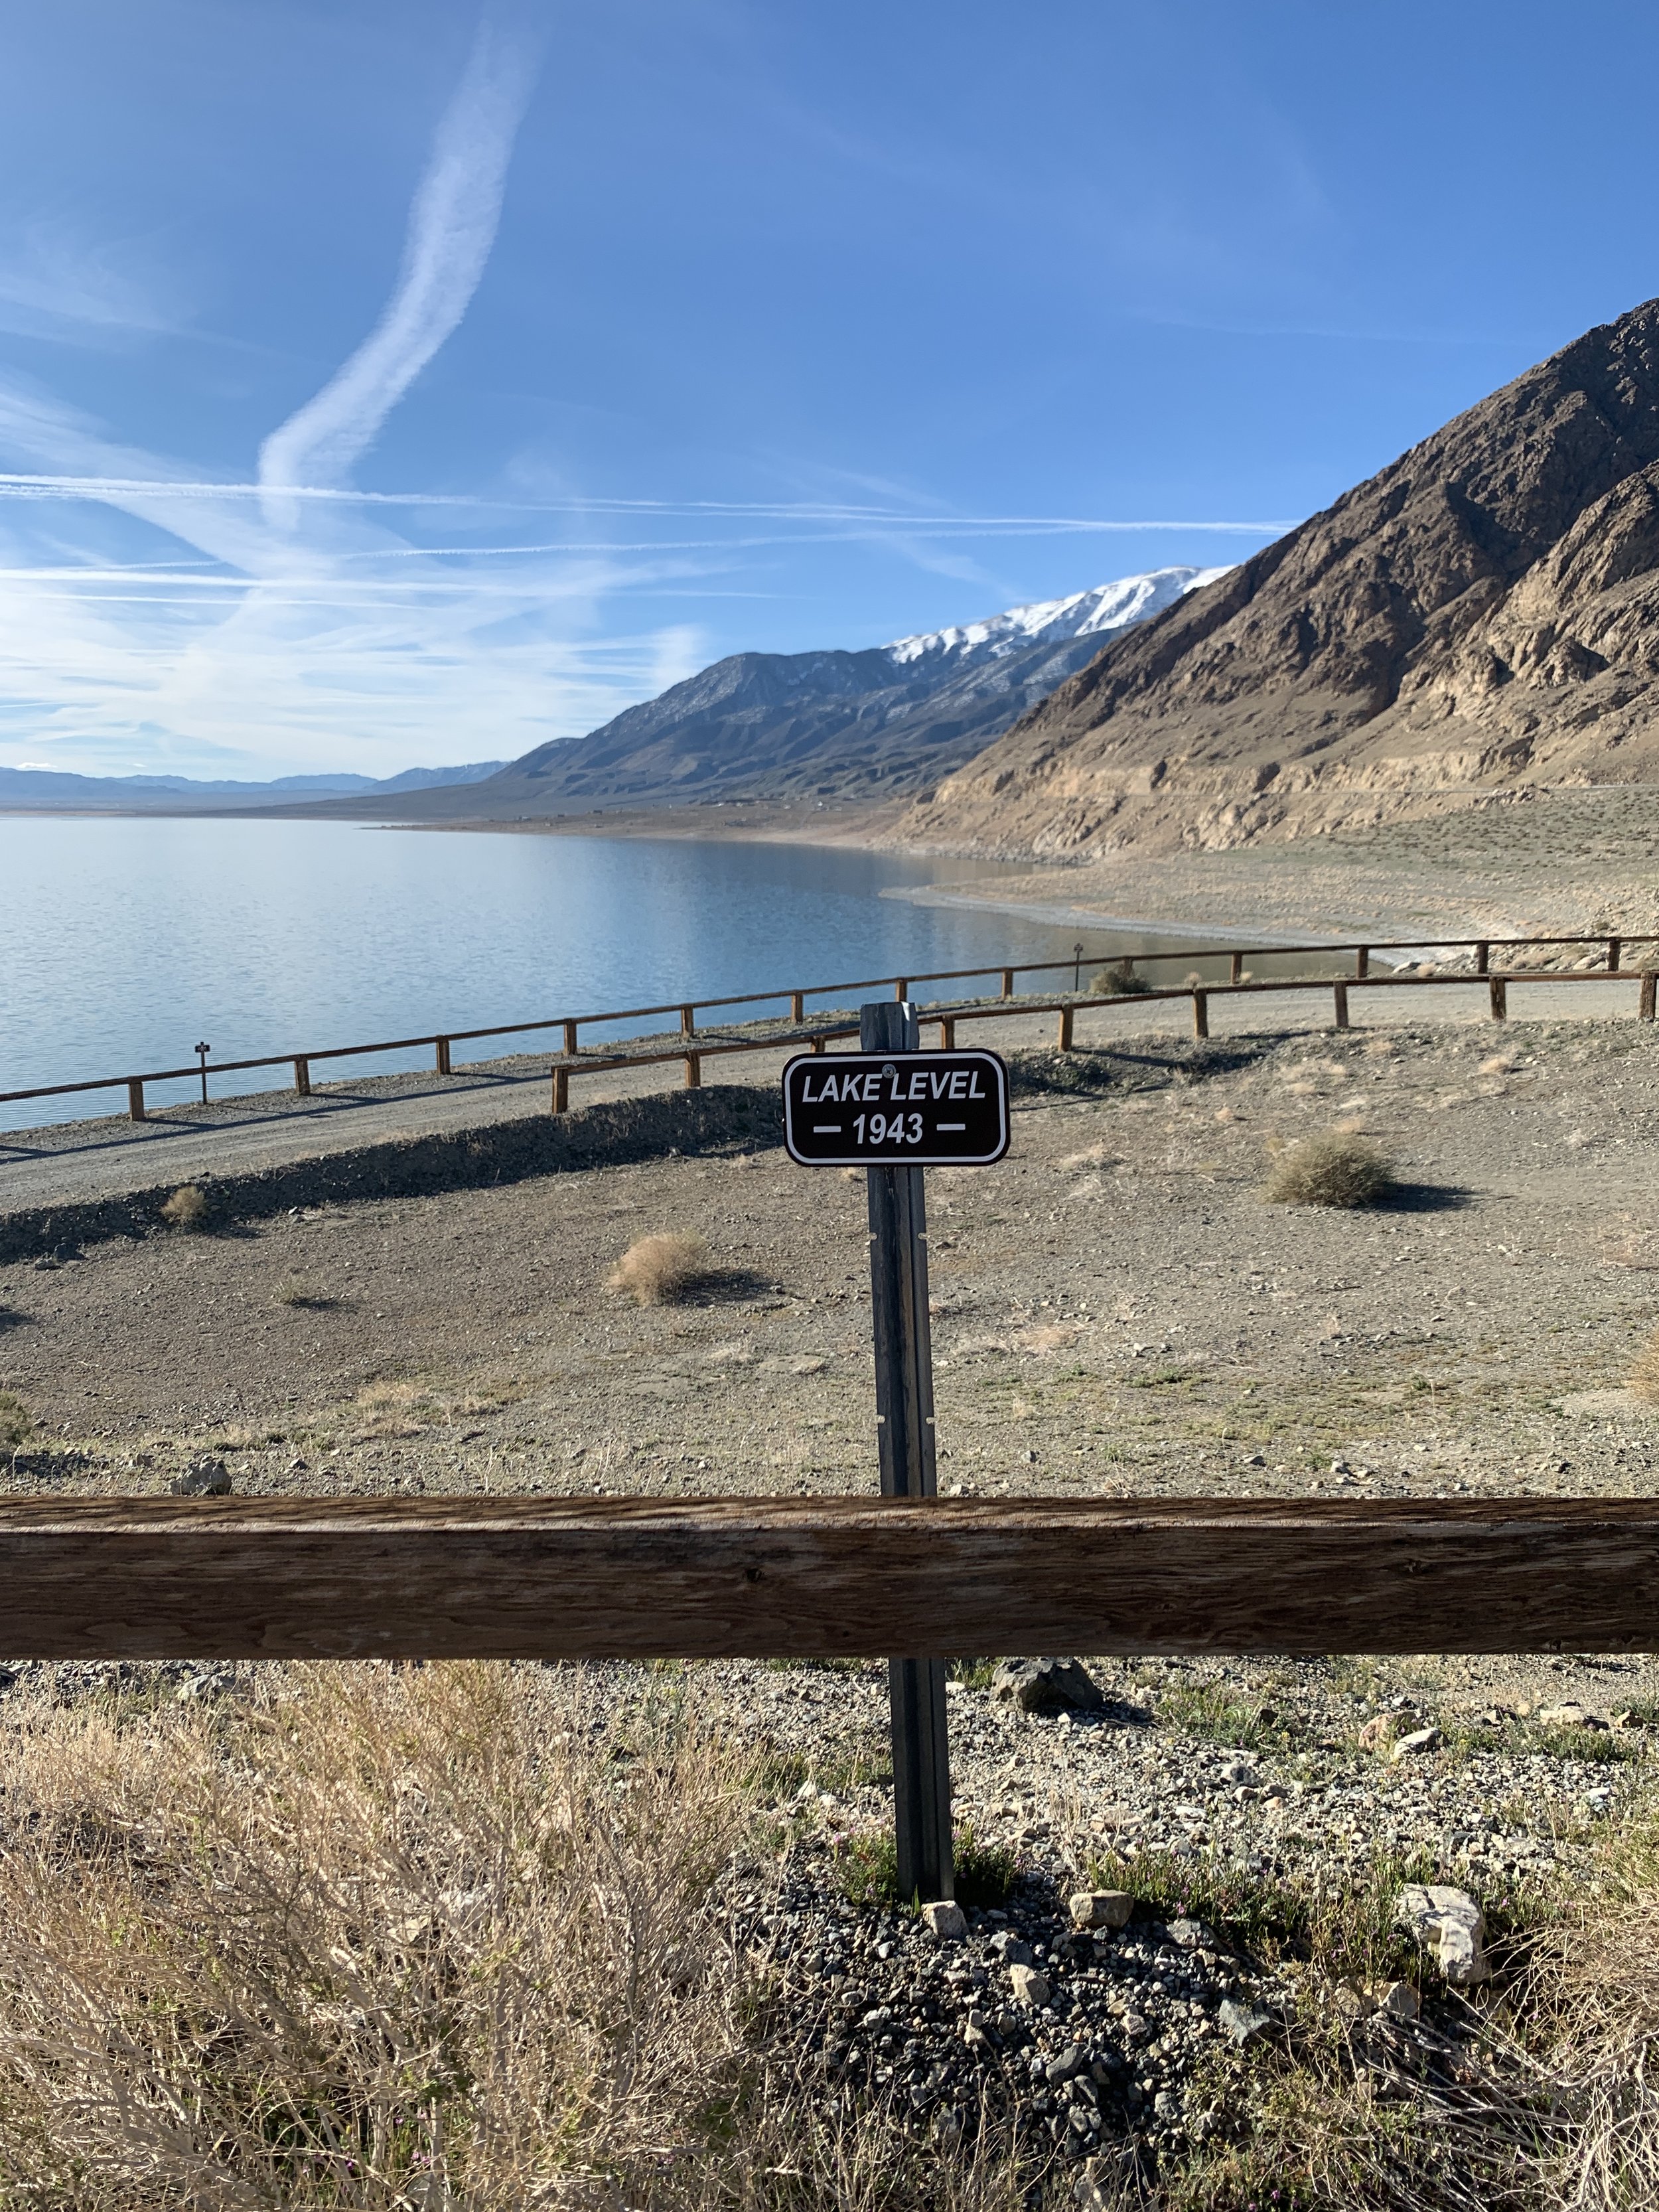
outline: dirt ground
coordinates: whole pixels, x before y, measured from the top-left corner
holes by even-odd
[[[1457,1025],[1146,1043],[1024,1061],[1011,1157],[996,1169],[932,1171],[928,1192],[942,1488],[973,1494],[1644,1493],[1651,1487],[1659,1417],[1624,1388],[1659,1314],[1659,1052],[1647,1024],[1510,1023],[1506,1033]],[[858,1173],[802,1170],[770,1151],[570,1173],[516,1187],[322,1209],[254,1229],[89,1247],[82,1259],[0,1270],[0,1385],[18,1393],[40,1425],[9,1474],[12,1488],[160,1489],[192,1452],[221,1451],[244,1492],[503,1489],[646,1492],[842,1492],[875,1485],[864,1185]],[[1264,1204],[1260,1189],[1273,1145],[1335,1125],[1364,1130],[1394,1154],[1403,1184],[1396,1203],[1352,1214]],[[723,1273],[694,1303],[641,1309],[606,1289],[607,1273],[634,1237],[670,1229],[705,1237]]]

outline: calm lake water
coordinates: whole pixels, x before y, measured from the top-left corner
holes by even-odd
[[[0,816],[0,1091],[187,1064],[198,1039],[226,1060],[641,1004],[1070,954],[1079,930],[884,896],[906,885],[997,876],[995,866],[803,846],[385,830],[351,823]],[[115,1095],[0,1107],[0,1126],[19,1127],[125,1109]],[[1109,955],[1175,941],[1097,931],[1085,937],[1089,952]],[[428,1064],[419,1053],[331,1065],[318,1079]],[[271,1076],[222,1079],[216,1090],[270,1085]],[[157,1106],[191,1095],[182,1084],[153,1092]]]

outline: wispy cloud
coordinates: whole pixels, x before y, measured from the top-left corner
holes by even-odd
[[[293,501],[280,495],[294,486],[337,486],[374,440],[392,408],[459,325],[483,273],[497,230],[512,147],[534,78],[535,48],[520,30],[488,21],[481,27],[464,76],[438,127],[433,153],[411,208],[400,274],[392,300],[369,337],[319,392],[265,440],[259,455],[259,481],[268,492],[266,515],[275,526],[293,529],[298,518]]]

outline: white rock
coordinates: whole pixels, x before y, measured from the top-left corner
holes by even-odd
[[[1487,1978],[1490,1970],[1483,1954],[1484,1917],[1477,1902],[1466,1893],[1449,1887],[1408,1884],[1402,1889],[1396,1907],[1396,1918],[1435,1959],[1449,1984],[1466,1987]]]
[[[921,1908],[921,1917],[931,1935],[939,1941],[959,1941],[967,1935],[967,1924],[965,1916],[960,1905],[951,1900],[939,1900],[925,1904]]]
[[[1051,1989],[1047,1977],[1035,1967],[1018,1965],[1008,1969],[1015,2002],[1039,2009],[1048,2005]]]
[[[1432,1752],[1440,1747],[1443,1739],[1437,1728],[1429,1726],[1401,1737],[1392,1744],[1389,1753],[1390,1759],[1395,1762],[1419,1754]]]
[[[1133,1901],[1130,1893],[1121,1889],[1074,1893],[1068,1899],[1068,1908],[1073,1925],[1079,1929],[1121,1929],[1127,1925],[1133,1913]]]

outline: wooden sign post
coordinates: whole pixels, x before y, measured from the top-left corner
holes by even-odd
[[[786,1142],[793,1158],[809,1164],[864,1164],[866,1167],[880,1486],[884,1497],[917,1499],[937,1495],[933,1394],[928,1305],[924,1163],[989,1164],[1008,1148],[1007,1084],[1003,1063],[988,1052],[920,1052],[916,1012],[910,1003],[883,1000],[860,1007],[860,1054],[811,1056],[792,1061],[785,1072]],[[936,1658],[889,1658],[898,1894],[903,1899],[949,1899],[954,1890],[945,1660]]]

